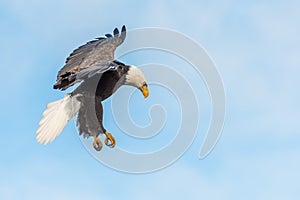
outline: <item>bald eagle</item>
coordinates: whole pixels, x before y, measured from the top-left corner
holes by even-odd
[[[101,102],[111,96],[117,89],[123,85],[129,85],[138,88],[146,99],[149,93],[146,80],[144,75],[140,69],[131,65],[126,65],[121,62],[114,59],[114,52],[118,46],[122,44],[126,36],[126,28],[123,26],[120,33],[116,27],[112,34],[107,34],[103,37],[97,38],[74,50],[66,60],[65,64],[62,69],[58,72],[57,81],[54,85],[54,89],[64,90],[77,83],[81,83],[73,92],[66,94],[63,99],[47,104],[46,110],[43,113],[43,117],[40,121],[36,139],[40,143],[46,144],[53,141],[61,132],[70,119],[77,115],[77,127],[80,135],[87,137],[93,136],[93,147],[99,152],[102,147],[102,143],[98,134],[105,134],[105,144],[110,147],[114,147],[116,143],[114,137],[103,127],[103,108]]]

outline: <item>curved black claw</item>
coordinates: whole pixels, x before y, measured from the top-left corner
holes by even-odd
[[[93,147],[94,147],[96,151],[100,151],[102,149],[102,145],[103,146],[101,141],[98,137],[94,136],[94,138]]]
[[[105,142],[106,145],[111,148],[115,147],[116,143],[115,139],[114,138],[109,132],[106,132],[104,133],[106,137],[104,142]]]

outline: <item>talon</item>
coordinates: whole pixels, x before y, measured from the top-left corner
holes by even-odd
[[[114,137],[108,132],[106,132],[104,133],[106,137],[105,140],[105,144],[110,147],[113,148],[116,144]]]
[[[101,150],[103,145],[102,144],[101,140],[96,136],[94,136],[94,138],[93,147],[94,147],[96,151],[100,151]]]

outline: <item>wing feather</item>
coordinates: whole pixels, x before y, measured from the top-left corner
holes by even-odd
[[[109,34],[104,35],[108,38],[111,38],[114,37],[110,34]]]
[[[116,27],[113,32],[113,36],[110,34],[106,34],[107,38],[100,37],[85,44],[74,50],[66,60],[64,67],[58,72],[57,78],[57,82],[61,81],[61,79],[69,75],[69,74],[73,74],[82,70],[106,61],[110,61],[114,60],[114,54],[115,50],[118,46],[122,44],[125,39],[126,35],[126,28],[124,25],[121,30],[121,34],[119,34],[119,31]]]

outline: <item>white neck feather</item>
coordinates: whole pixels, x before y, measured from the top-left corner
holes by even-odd
[[[125,85],[130,85],[139,88],[141,87],[147,82],[144,75],[140,69],[134,66],[130,66],[126,76]]]

